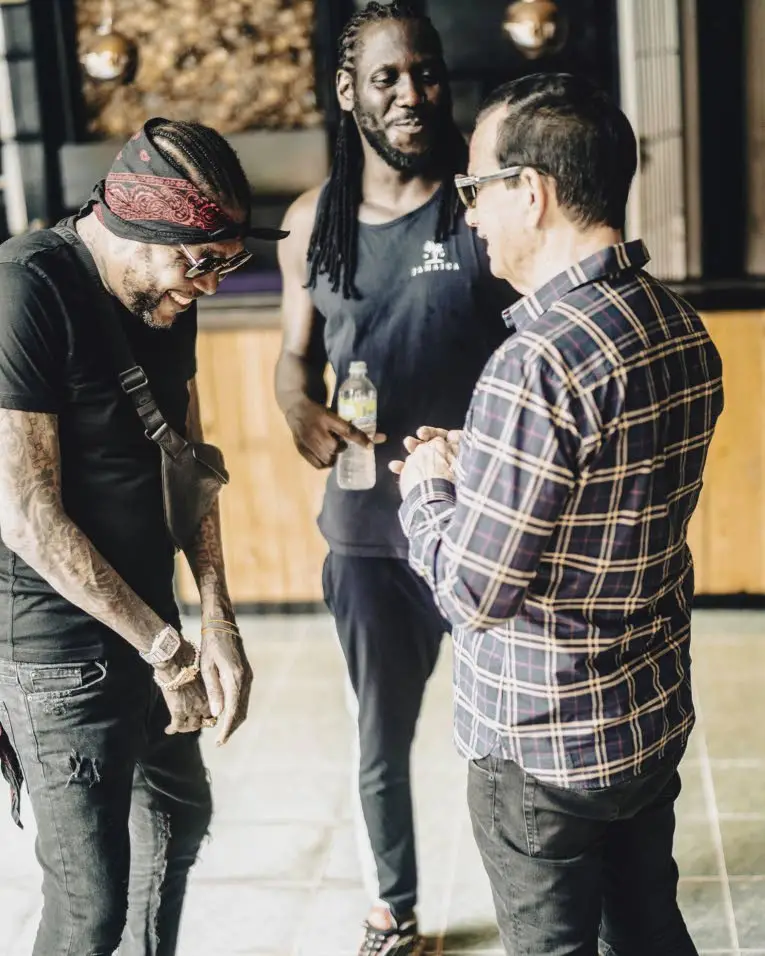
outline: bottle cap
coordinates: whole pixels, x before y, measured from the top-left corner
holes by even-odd
[[[352,361],[350,364],[349,372],[351,375],[358,374],[366,374],[367,370],[367,363],[364,361]]]

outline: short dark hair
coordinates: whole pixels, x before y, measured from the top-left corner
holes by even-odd
[[[332,290],[336,292],[342,287],[343,298],[355,298],[359,295],[355,285],[357,262],[358,224],[357,220],[362,190],[363,153],[361,139],[351,113],[343,112],[339,125],[330,179],[321,196],[308,251],[309,278],[307,288],[315,288],[319,274],[327,274]],[[443,58],[440,38],[430,19],[408,0],[395,0],[391,3],[382,3],[373,0],[351,17],[339,39],[338,48],[338,68],[354,75],[362,45],[364,31],[372,24],[412,20],[421,24],[439,58]],[[443,242],[455,231],[461,212],[460,201],[453,183],[453,175],[464,170],[467,158],[467,146],[451,115],[451,105],[449,100],[450,118],[444,133],[443,157],[444,184],[440,200],[435,238],[436,242]]]
[[[491,94],[480,108],[478,121],[497,108],[506,108],[506,114],[499,127],[496,148],[496,157],[500,167],[519,165],[531,167],[555,180],[558,200],[573,221],[582,226],[604,224],[619,229],[623,228],[629,191],[637,166],[637,146],[634,133],[628,119],[611,98],[586,78],[562,73],[529,75],[502,85]]]
[[[236,153],[229,143],[215,129],[199,123],[167,120],[153,125],[151,129],[151,137],[158,149],[204,194],[226,210],[240,211],[248,218],[251,208],[251,190],[247,178]]]

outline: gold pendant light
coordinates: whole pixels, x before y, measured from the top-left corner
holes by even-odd
[[[113,0],[104,0],[101,22],[96,31],[97,35],[94,43],[82,56],[81,61],[84,69],[92,79],[102,81],[125,81],[133,71],[137,52],[135,44],[113,29]]]
[[[534,59],[557,52],[563,47],[567,36],[567,21],[561,12],[557,3],[552,0],[517,0],[508,6],[503,24],[503,28],[507,36],[527,59]]]

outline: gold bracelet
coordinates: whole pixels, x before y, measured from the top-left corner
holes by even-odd
[[[207,629],[229,629],[238,632],[239,628],[236,623],[220,619],[209,619],[207,622],[202,624],[201,630],[203,631]]]
[[[156,670],[154,672],[154,682],[164,691],[176,691],[187,684],[195,680],[200,671],[200,649],[194,644],[195,653],[193,663],[185,666],[180,669],[178,674],[168,682],[164,682],[160,680]]]
[[[217,631],[239,637],[241,636],[240,631],[237,629],[229,628],[215,625],[213,626],[206,626],[201,628],[201,633],[203,636],[206,632]]]

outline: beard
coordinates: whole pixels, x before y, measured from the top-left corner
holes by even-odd
[[[405,152],[392,145],[384,129],[373,115],[357,106],[353,112],[360,131],[370,146],[387,165],[398,172],[413,175],[419,175],[429,170],[433,166],[436,150],[435,144],[440,140],[439,130],[443,125],[443,117],[433,117],[436,127],[430,140],[420,152]]]
[[[173,323],[160,322],[155,319],[153,314],[160,304],[164,295],[156,286],[148,286],[139,287],[138,278],[134,270],[128,270],[125,275],[124,286],[127,307],[131,314],[153,329],[165,330],[171,328]]]

